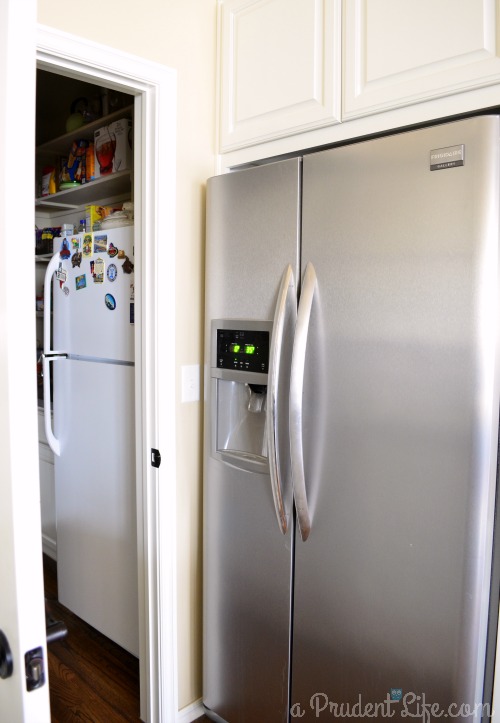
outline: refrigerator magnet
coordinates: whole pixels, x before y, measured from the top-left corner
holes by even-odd
[[[104,235],[94,235],[94,253],[105,253],[107,250],[107,235],[103,234]]]
[[[97,258],[93,263],[93,267],[94,271],[93,274],[93,278],[95,283],[103,283],[104,279],[105,268],[105,264],[102,258]]]
[[[110,258],[113,258],[118,255],[119,251],[117,247],[111,242],[110,242],[107,253]]]
[[[132,273],[133,269],[134,269],[134,265],[130,260],[128,256],[125,256],[125,260],[122,266],[124,273],[128,274]]]
[[[67,273],[65,269],[63,267],[61,262],[60,262],[56,271],[56,279],[60,281],[61,285],[66,281],[67,277]]]
[[[68,259],[70,256],[70,251],[68,239],[64,238],[61,245],[60,254],[60,258],[64,260]]]
[[[116,280],[117,274],[117,269],[116,264],[112,263],[108,265],[106,275],[107,273],[107,277],[110,282],[114,282]]]
[[[72,267],[75,268],[76,266],[80,267],[82,260],[82,253],[78,251],[77,251],[72,255],[71,259],[72,263]]]
[[[106,307],[110,310],[115,310],[116,308],[116,301],[114,296],[109,293],[105,295],[105,301]]]
[[[135,312],[135,304],[132,300],[130,303],[130,314],[129,318],[130,324],[134,324],[135,322],[134,318]]]
[[[75,277],[75,282],[76,290],[80,290],[81,289],[86,288],[86,276],[87,275],[83,274]]]
[[[73,236],[71,240],[71,246],[74,251],[80,251],[81,247],[81,241],[80,237],[76,236]]]
[[[92,255],[92,235],[90,234],[85,234],[84,238],[83,239],[82,249],[83,257],[86,258],[90,258]]]

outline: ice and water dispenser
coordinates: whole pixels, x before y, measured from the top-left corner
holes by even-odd
[[[268,462],[266,424],[269,353],[272,322],[247,320],[224,320],[212,320],[211,332],[212,336],[211,345],[212,455],[236,467],[255,472],[267,472],[269,468]]]

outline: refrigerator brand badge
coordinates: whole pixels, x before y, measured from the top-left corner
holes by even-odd
[[[454,146],[431,150],[430,155],[430,170],[432,171],[445,169],[464,165],[464,159],[465,147],[463,144]]]

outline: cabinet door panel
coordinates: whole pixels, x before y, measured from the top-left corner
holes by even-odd
[[[220,110],[220,147],[224,151],[288,135],[312,128],[338,122],[340,113],[340,0],[294,0],[292,13],[289,0],[220,0],[220,55],[221,63]]]
[[[500,78],[500,54],[496,28],[498,24],[496,0],[421,0],[417,3],[403,0],[350,0],[345,5],[345,23],[343,43],[344,80],[343,99],[343,120],[496,83]]]

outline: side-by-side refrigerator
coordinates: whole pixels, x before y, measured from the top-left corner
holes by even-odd
[[[210,718],[231,723],[309,721],[355,718],[455,717],[476,723],[487,718],[492,693],[499,597],[498,555],[494,555],[499,403],[499,283],[500,119],[494,114],[413,130],[235,171],[209,179],[207,195],[206,340],[206,420],[204,483],[204,705]]]
[[[132,653],[138,656],[138,597],[135,451],[134,282],[133,226],[55,239],[55,253],[47,267],[44,292],[44,392],[45,426],[48,441],[54,453],[58,592],[60,602],[95,628]]]

